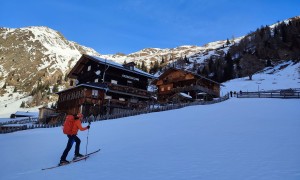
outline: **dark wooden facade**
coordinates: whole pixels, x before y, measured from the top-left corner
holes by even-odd
[[[164,72],[158,79],[153,82],[158,88],[157,95],[158,101],[161,103],[165,103],[177,101],[183,101],[181,100],[187,101],[199,99],[205,99],[203,100],[209,99],[220,96],[220,86],[221,84],[207,78],[199,75],[192,72],[180,69],[174,68],[170,68]],[[181,96],[183,98],[178,98]]]
[[[92,56],[82,55],[82,56],[68,75],[69,78],[73,79],[72,83],[75,87],[59,92],[58,91],[59,99],[57,104],[58,111],[72,114],[80,112],[87,116],[93,114],[94,116],[108,114],[106,113],[113,114],[124,110],[133,109],[145,108],[148,104],[151,94],[147,90],[148,82],[155,77],[134,67],[134,63],[130,63],[123,65],[107,60]]]

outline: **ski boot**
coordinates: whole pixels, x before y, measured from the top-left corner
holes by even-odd
[[[66,160],[60,160],[59,166],[67,164],[71,163],[70,162]]]
[[[84,157],[84,155],[80,154],[75,154],[74,158],[72,159],[74,160]]]

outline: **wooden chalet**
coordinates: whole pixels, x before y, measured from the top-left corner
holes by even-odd
[[[83,55],[82,56],[67,76],[72,79],[71,83],[74,87],[58,92],[59,98],[57,105],[58,111],[70,114],[81,112],[86,116],[93,114],[94,116],[108,114],[112,114],[127,110],[139,109],[147,107],[148,103],[151,98],[151,93],[147,91],[147,88],[150,80],[154,78],[154,76],[136,68],[134,62],[122,65],[112,61],[93,56]]]
[[[183,102],[187,102],[199,99],[208,100],[220,96],[220,83],[216,82],[205,77],[189,71],[184,70],[171,67],[162,74],[161,73],[160,77],[152,82],[158,87],[157,94],[157,98],[158,102],[163,103],[168,103],[172,102],[174,103]]]

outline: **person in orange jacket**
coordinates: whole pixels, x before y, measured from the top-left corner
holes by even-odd
[[[81,114],[76,115],[76,114],[74,115],[69,115],[67,116],[64,124],[64,128],[63,130],[65,134],[66,134],[68,138],[68,142],[66,147],[61,157],[60,161],[60,165],[65,164],[70,162],[66,160],[66,158],[73,145],[74,141],[76,142],[75,151],[75,155],[73,159],[75,159],[79,157],[83,157],[83,155],[79,153],[81,140],[77,137],[78,130],[84,131],[90,128],[89,124],[88,126],[83,128],[81,124],[81,120],[83,119],[83,115]]]

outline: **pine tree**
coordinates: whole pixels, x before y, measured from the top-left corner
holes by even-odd
[[[66,83],[68,80],[68,79],[67,75],[65,75],[64,80]]]
[[[142,61],[141,70],[145,71],[146,72],[147,72],[147,68],[144,61]]]
[[[51,93],[50,87],[47,92],[47,95],[50,95]]]
[[[236,66],[237,77],[239,78],[242,77],[242,69],[240,64],[240,60],[236,60],[235,62]]]
[[[58,90],[58,85],[56,83],[53,87],[52,92],[54,93],[58,92],[59,88]]]
[[[209,73],[213,72],[214,62],[212,58],[212,56],[208,61],[208,69]]]
[[[234,69],[233,62],[230,52],[228,52],[225,56],[225,62],[226,62],[224,70],[224,77],[223,81],[225,81],[229,80],[233,78]]]
[[[174,67],[183,68],[185,64],[185,63],[184,59],[181,57],[174,62],[175,64],[176,62],[176,66]]]
[[[21,108],[25,108],[25,102],[23,100],[20,106]]]
[[[155,71],[158,71],[159,67],[159,64],[157,59],[154,64],[154,67],[153,67]]]
[[[184,58],[185,63],[189,64],[190,62],[188,58],[187,59],[186,54]]]
[[[231,44],[228,38],[227,37],[226,45],[229,46],[227,45]]]
[[[56,109],[57,107],[57,101],[56,103],[52,103],[51,106],[52,109]]]
[[[268,67],[272,66],[271,60],[269,58],[266,63],[267,68]]]
[[[223,78],[223,67],[222,60],[221,58],[217,58],[215,61],[213,69],[213,73],[214,73],[213,79],[218,82],[222,82]]]
[[[153,74],[156,73],[159,69],[159,64],[157,59],[154,63],[154,65],[151,61],[151,69],[150,67],[149,73]]]
[[[165,63],[165,60],[163,56],[162,55],[162,59],[160,65],[161,63],[161,65]]]

